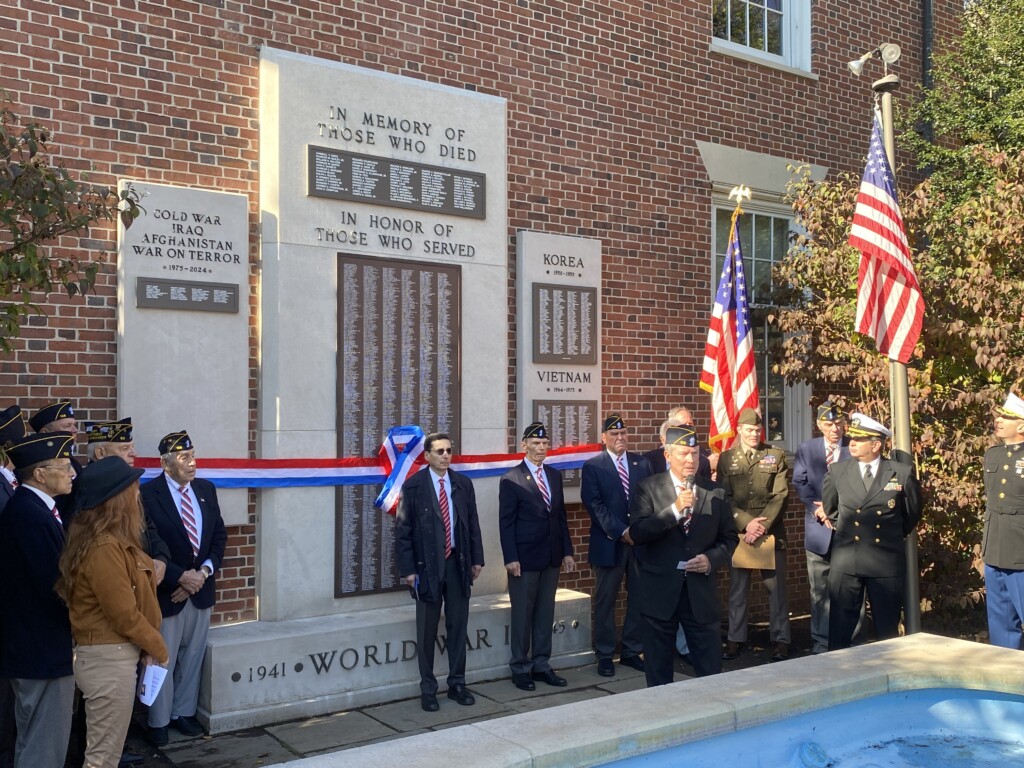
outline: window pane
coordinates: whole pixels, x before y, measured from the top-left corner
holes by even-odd
[[[753,227],[753,216],[749,214],[743,214],[739,220],[739,230],[742,249],[745,257],[749,257],[753,254],[751,250],[752,245]]]
[[[731,0],[730,5],[730,41],[745,45],[747,44],[746,29],[746,4],[741,0]]]
[[[782,14],[771,11],[768,11],[767,26],[767,44],[765,48],[768,52],[779,55],[783,55]]]
[[[755,4],[751,3],[748,7],[749,17],[749,47],[760,50],[765,50],[765,40],[764,29],[765,21],[763,8]]]
[[[728,209],[719,208],[716,213],[716,255],[724,256],[728,246],[728,241],[730,233],[731,213]]]
[[[789,237],[789,224],[787,220],[783,218],[777,217],[772,219],[774,227],[774,235],[773,258],[776,261],[782,261],[786,256],[788,251]]]
[[[754,220],[754,237],[752,245],[751,253],[755,258],[772,260],[772,231],[773,217],[762,215],[755,215]]]
[[[713,35],[718,38],[725,39],[729,39],[729,5],[728,0],[714,0],[713,9]]]
[[[784,400],[780,398],[768,398],[764,401],[765,423],[765,427],[766,439],[770,442],[779,442],[784,441],[785,437],[784,424]]]

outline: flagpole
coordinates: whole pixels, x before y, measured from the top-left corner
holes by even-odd
[[[911,440],[908,374],[906,364],[890,359],[890,401],[893,437],[892,458],[904,464],[914,465]],[[906,634],[920,632],[920,607],[918,545],[917,534],[914,530],[905,540],[905,552],[906,556],[904,618]],[[893,93],[901,84],[896,74],[887,74],[872,84],[873,91],[880,96],[883,137],[883,145],[895,180],[896,166],[893,113]]]

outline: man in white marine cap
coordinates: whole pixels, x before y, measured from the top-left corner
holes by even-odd
[[[870,599],[875,630],[878,640],[898,636],[904,591],[906,562],[904,539],[913,531],[921,517],[920,492],[912,467],[881,457],[882,448],[891,431],[877,421],[861,413],[854,413],[847,431],[851,460],[833,463],[826,474],[823,485],[821,514],[827,517],[834,528],[829,579],[830,614],[829,621],[829,650],[850,647],[865,595]]]
[[[1021,623],[1024,616],[1024,400],[1010,392],[1003,407],[995,409],[994,433],[1003,443],[989,449],[984,456],[984,477],[986,497],[985,523],[982,546],[990,643],[997,646],[1022,649]]]

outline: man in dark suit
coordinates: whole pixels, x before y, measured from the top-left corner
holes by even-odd
[[[543,424],[534,421],[525,430],[520,444],[526,458],[502,477],[499,484],[499,531],[511,605],[510,637],[511,653],[510,667],[514,685],[523,690],[535,690],[535,679],[560,688],[568,683],[550,667],[555,596],[561,567],[568,573],[575,569],[572,544],[568,528],[560,473],[543,465],[549,446],[548,432]]]
[[[671,683],[673,678],[673,649],[677,626],[683,624],[689,644],[695,672],[700,676],[721,672],[720,613],[715,574],[728,566],[738,540],[730,509],[722,491],[716,484],[695,476],[699,456],[695,431],[686,426],[668,428],[665,453],[669,471],[649,477],[641,483],[631,507],[629,532],[634,544],[642,612],[645,623],[644,645],[646,678],[648,687]]]
[[[5,451],[10,444],[25,437],[28,429],[20,406],[13,405],[0,412],[0,516],[18,486],[13,470],[13,465]],[[0,768],[13,768],[16,734],[14,711],[14,695],[9,680],[0,676]]]
[[[826,400],[817,409],[817,426],[823,436],[804,441],[797,449],[793,475],[793,483],[800,499],[805,505],[805,546],[808,577],[811,599],[810,605],[811,619],[812,653],[822,653],[828,650],[829,599],[828,595],[829,553],[832,536],[832,526],[818,516],[822,503],[822,486],[827,469],[835,462],[850,459],[848,440],[845,436],[846,422],[845,413],[830,400]]]
[[[650,475],[649,465],[642,456],[627,451],[627,430],[620,414],[612,414],[604,419],[602,437],[606,450],[583,464],[581,498],[591,518],[588,559],[595,572],[594,619],[595,651],[598,661],[598,674],[609,677],[615,673],[612,657],[617,644],[615,614],[615,605],[624,574],[627,580],[627,609],[623,625],[620,663],[643,672],[641,628],[638,600],[629,590],[632,566],[631,542],[628,532],[629,501],[639,482]]]
[[[0,595],[0,676],[9,679],[14,691],[17,734],[15,765],[36,768],[63,768],[71,726],[74,689],[72,662],[72,637],[67,608],[54,591],[65,541],[64,529],[54,498],[69,493],[74,475],[70,459],[75,436],[67,431],[28,436],[14,442],[7,451],[15,467],[18,488],[0,515],[0,578],[5,586]]]
[[[985,524],[982,545],[982,558],[985,564],[986,601],[990,643],[995,646],[1022,649],[1022,620],[1024,616],[1024,522],[1020,513],[1024,508],[1024,401],[1011,391],[1002,407],[995,411],[994,434],[1002,443],[988,449],[984,457],[984,483],[986,498]]]
[[[919,485],[910,466],[882,458],[883,441],[892,433],[877,421],[857,412],[852,416],[848,431],[851,460],[834,463],[826,474],[823,485],[821,514],[827,516],[835,529],[832,545],[829,585],[830,605],[829,650],[850,647],[866,592],[871,604],[876,635],[880,640],[897,636],[903,600],[906,563],[904,539],[916,526],[921,516]]]
[[[29,420],[29,424],[36,433],[41,434],[56,432],[67,432],[77,437],[79,431],[77,419],[71,400],[60,400],[41,407]],[[63,494],[56,498],[57,508],[63,520],[65,527],[69,526],[74,513],[73,493]],[[76,477],[81,472],[82,466],[75,457],[75,447],[72,443],[71,465]]]
[[[427,712],[438,711],[437,691],[438,686],[433,667],[437,631],[443,604],[449,665],[447,697],[462,705],[473,705],[475,699],[465,686],[466,642],[471,587],[484,565],[483,546],[473,485],[469,478],[450,469],[453,448],[449,435],[440,432],[427,435],[424,441],[424,453],[429,469],[412,474],[404,483],[397,515],[395,534],[396,563],[399,574],[412,591],[416,601],[417,642],[422,708]]]
[[[161,632],[170,656],[166,680],[149,711],[148,720],[150,740],[158,747],[168,744],[168,725],[188,736],[202,736],[203,729],[195,717],[198,699],[201,670],[215,597],[215,576],[223,560],[227,536],[221,515],[215,487],[209,481],[197,478],[194,448],[187,431],[167,434],[159,443],[163,473],[142,486],[141,494],[144,507],[170,552],[164,579],[156,590],[162,614]]]

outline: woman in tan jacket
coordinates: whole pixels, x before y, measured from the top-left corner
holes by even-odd
[[[117,768],[133,708],[136,683],[136,670],[140,657],[147,663],[167,664],[168,653],[159,631],[161,618],[152,561],[141,545],[144,517],[140,500],[138,479],[143,471],[133,469],[119,457],[108,457],[84,467],[76,484],[76,507],[82,510],[73,518],[61,562],[57,591],[67,603],[75,642],[74,677],[85,702],[87,739],[84,768]]]

